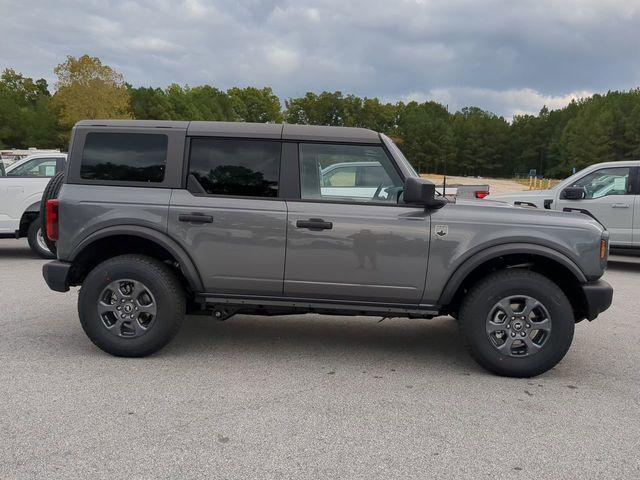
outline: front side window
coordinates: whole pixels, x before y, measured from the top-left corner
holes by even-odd
[[[573,187],[583,187],[585,190],[585,198],[589,200],[611,195],[624,195],[629,193],[629,180],[630,168],[626,167],[615,167],[613,168],[607,168],[598,170],[583,177],[572,184]]]
[[[50,177],[54,176],[56,172],[57,160],[56,158],[37,158],[24,163],[11,170],[6,176],[29,177]]]
[[[101,133],[95,132],[87,134],[81,161],[81,178],[87,180],[138,182],[151,182],[158,183],[164,180],[167,157],[168,136],[161,134],[131,133]]]
[[[396,202],[403,184],[401,179],[383,148],[378,146],[355,145],[299,144],[301,187],[301,197],[311,199],[344,200],[358,202]]]
[[[262,197],[278,197],[281,149],[281,143],[273,141],[205,138],[193,138],[191,142],[189,169],[190,178],[195,179],[205,193],[215,195]]]

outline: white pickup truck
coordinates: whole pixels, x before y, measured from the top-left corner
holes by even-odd
[[[43,258],[53,258],[42,236],[39,213],[42,195],[50,179],[57,173],[63,171],[66,158],[66,154],[53,152],[32,155],[18,161],[10,166],[0,168],[0,238],[18,238],[27,237],[30,246],[34,253]]]
[[[579,212],[593,217],[609,231],[611,248],[619,252],[634,253],[640,252],[640,161],[619,161],[591,165],[563,181],[551,189],[545,190],[518,192],[510,194],[490,195],[486,199],[506,202],[518,206],[563,211]]]

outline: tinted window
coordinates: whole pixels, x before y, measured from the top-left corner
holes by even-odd
[[[206,193],[221,195],[267,197],[277,197],[280,165],[281,146],[280,142],[269,141],[196,138],[191,141],[190,167],[190,173],[200,184]]]
[[[400,177],[383,148],[378,146],[353,145],[305,144],[300,144],[299,149],[300,159],[301,193],[302,198],[323,198],[337,200],[396,202],[400,191],[403,184]]]
[[[158,134],[123,133],[89,133],[86,137],[81,166],[81,178],[89,180],[145,182],[163,182],[165,173],[168,140],[166,135]]]
[[[56,172],[57,160],[56,158],[37,158],[24,163],[11,170],[7,175],[10,176],[33,177],[50,177],[54,176]]]
[[[598,170],[587,175],[576,181],[572,186],[577,187],[584,187],[585,191],[585,198],[589,199],[602,197],[612,195],[624,195],[629,193],[629,179],[630,169],[627,167],[616,167]]]

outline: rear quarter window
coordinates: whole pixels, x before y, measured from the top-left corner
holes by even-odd
[[[131,133],[110,133],[95,132],[87,134],[81,160],[80,177],[85,180],[120,181],[161,183],[164,179],[166,169],[168,136],[161,134]]]

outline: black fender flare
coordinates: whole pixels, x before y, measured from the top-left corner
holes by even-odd
[[[165,233],[159,231],[152,228],[133,225],[120,225],[118,226],[106,227],[96,231],[86,237],[74,247],[69,257],[69,261],[73,262],[81,252],[98,240],[113,236],[119,236],[123,235],[139,237],[153,242],[165,249],[177,260],[184,275],[188,282],[191,289],[195,292],[203,292],[204,288],[201,277],[193,261],[186,251],[174,240]]]
[[[23,214],[29,212],[39,212],[40,210],[40,201],[38,201],[27,207],[23,213]]]
[[[562,265],[572,272],[576,279],[580,283],[586,283],[587,279],[582,271],[576,263],[564,254],[549,247],[536,244],[522,243],[512,243],[508,244],[502,244],[493,246],[480,251],[463,261],[449,278],[441,295],[439,301],[439,305],[448,305],[452,300],[455,294],[460,286],[471,272],[484,263],[502,256],[514,254],[530,254],[540,256],[556,262]]]

